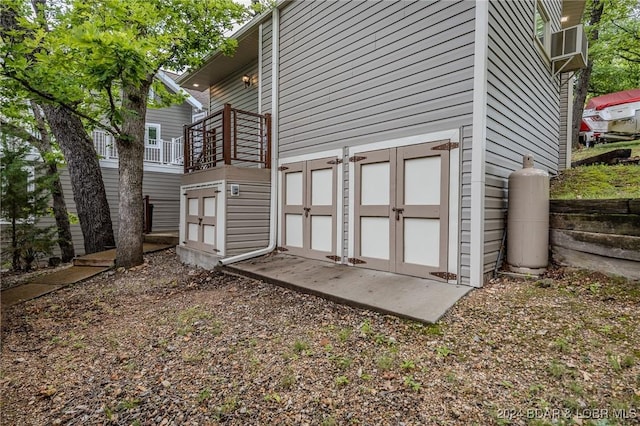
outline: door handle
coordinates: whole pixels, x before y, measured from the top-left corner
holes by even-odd
[[[405,208],[398,208],[394,207],[393,206],[392,211],[395,212],[395,220],[398,221],[400,220],[400,215],[403,213],[404,209]]]
[[[305,217],[308,217],[309,215],[309,211],[312,209],[309,207],[304,207],[303,209],[305,212]]]

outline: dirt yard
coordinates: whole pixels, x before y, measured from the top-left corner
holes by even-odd
[[[29,302],[3,310],[0,389],[2,425],[196,425],[219,424],[250,425],[330,425],[339,424],[396,425],[577,424],[640,424],[640,285],[577,271],[555,270],[542,280],[499,279],[467,296],[438,324],[429,326],[340,305],[250,279],[181,266],[172,250],[147,256],[145,265],[126,271],[104,273],[88,281]]]

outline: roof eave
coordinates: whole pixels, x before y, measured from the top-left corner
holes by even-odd
[[[248,64],[253,60],[257,60],[258,54],[258,29],[260,24],[270,19],[272,12],[272,8],[253,18],[229,37],[238,41],[238,46],[232,56],[227,56],[219,50],[215,50],[205,59],[200,67],[194,70],[187,72],[175,81],[180,85],[187,88],[201,90],[212,85],[216,81],[222,77]],[[274,7],[279,8],[292,0],[280,0]]]
[[[564,0],[562,8],[562,28],[566,28],[571,27],[577,25],[581,23],[586,3],[586,0]]]

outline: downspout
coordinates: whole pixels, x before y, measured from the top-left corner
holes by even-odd
[[[278,172],[279,130],[279,88],[278,84],[279,80],[279,10],[276,6],[272,12],[272,73],[271,92],[272,128],[271,167],[270,221],[269,242],[267,247],[238,255],[219,260],[218,265],[222,266],[245,260],[270,253],[275,249],[277,241],[278,213]],[[258,47],[262,50],[262,44]]]

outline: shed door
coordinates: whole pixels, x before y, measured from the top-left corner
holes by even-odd
[[[441,148],[446,141],[430,143],[375,151],[358,154],[355,159],[355,232],[354,263],[367,267],[423,277],[438,278],[437,274],[447,272],[449,151]]]
[[[217,252],[216,243],[217,232],[216,228],[217,190],[213,188],[193,190],[186,191],[186,238],[185,245],[191,247],[201,250],[211,252]]]
[[[336,231],[336,162],[334,158],[325,158],[316,160],[287,164],[283,169],[283,190],[282,245],[289,253],[311,258],[326,260],[336,255],[337,240]]]

